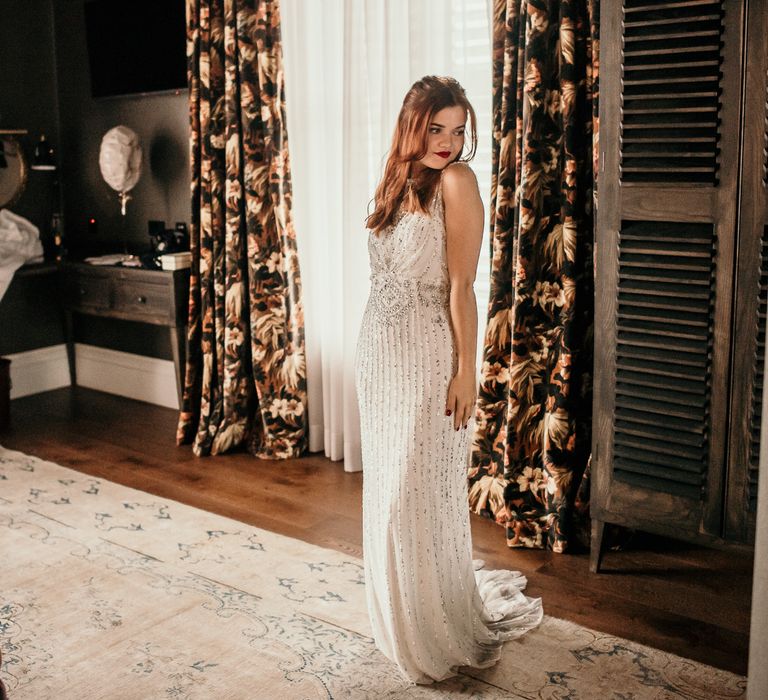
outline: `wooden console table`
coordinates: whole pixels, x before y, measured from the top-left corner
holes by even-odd
[[[67,350],[71,383],[76,385],[76,372],[72,318],[74,313],[92,315],[164,326],[169,329],[180,407],[184,385],[186,328],[187,323],[190,270],[161,271],[115,266],[101,266],[68,262],[62,265]]]

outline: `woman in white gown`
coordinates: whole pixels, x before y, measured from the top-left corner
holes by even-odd
[[[363,554],[368,609],[376,646],[414,682],[426,684],[456,675],[458,666],[489,667],[500,658],[502,642],[518,637],[539,624],[543,615],[541,601],[522,594],[527,580],[518,571],[474,569],[467,497],[468,425],[474,414],[477,380],[475,363],[477,314],[473,287],[482,237],[483,209],[474,172],[461,160],[470,160],[476,149],[475,114],[460,85],[451,78],[427,76],[413,84],[403,102],[382,180],[376,191],[374,212],[367,218],[371,287],[355,353],[355,377],[361,422],[363,473]],[[471,125],[471,148],[463,159],[466,121]]]

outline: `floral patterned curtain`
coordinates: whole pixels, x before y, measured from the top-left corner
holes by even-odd
[[[493,106],[494,122],[491,241],[492,249],[491,290],[469,479],[471,508],[505,526],[508,546],[566,550],[578,532],[576,514],[585,514],[588,499],[587,468],[590,452],[593,297],[592,212],[594,162],[597,151],[598,0],[494,0]]]
[[[196,455],[219,454],[242,443],[259,458],[290,458],[300,455],[307,447],[305,351],[301,283],[291,211],[291,185],[286,126],[278,0],[187,0],[187,43],[191,137],[192,252],[187,369],[182,408],[177,433],[178,444],[191,442]]]

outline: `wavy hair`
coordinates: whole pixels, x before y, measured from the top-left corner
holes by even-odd
[[[470,120],[470,150],[466,153],[459,153],[452,162],[469,161],[475,156],[477,145],[476,115],[461,85],[453,77],[425,76],[413,84],[405,96],[397,121],[383,176],[376,190],[374,198],[375,209],[366,219],[366,227],[378,235],[392,224],[400,205],[404,203],[407,210],[426,213],[440,176],[440,170],[425,167],[415,178],[410,178],[411,164],[423,158],[427,152],[429,126],[435,114],[445,108],[456,106],[463,107]]]

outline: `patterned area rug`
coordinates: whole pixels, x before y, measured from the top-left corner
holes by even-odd
[[[520,698],[595,699],[696,698],[702,700],[745,697],[745,678],[547,616],[541,627],[517,641],[507,643],[502,661],[487,671],[466,668],[456,677],[428,687],[411,684],[373,647],[366,612],[361,560],[84,474],[0,447],[0,646],[3,662],[0,673],[12,700],[56,698],[60,700],[186,698],[264,700],[372,698]]]

